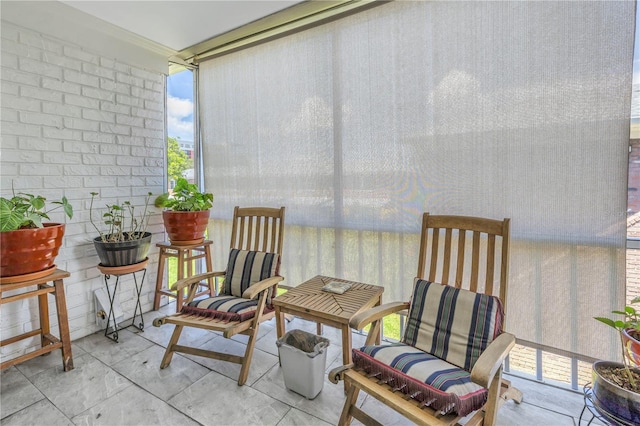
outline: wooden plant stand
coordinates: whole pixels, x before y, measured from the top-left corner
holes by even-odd
[[[176,308],[176,313],[181,310],[183,303],[184,295],[181,291],[177,292],[171,290],[163,287],[163,280],[165,269],[166,259],[173,257],[178,258],[177,271],[177,280],[192,276],[194,273],[192,262],[197,259],[204,259],[206,267],[205,272],[213,272],[211,252],[212,241],[206,240],[200,243],[183,245],[173,244],[169,242],[162,242],[155,245],[159,248],[159,258],[154,301],[154,310],[158,310],[160,305],[160,298],[163,295],[177,299]],[[206,283],[200,284],[207,289],[197,293],[195,297],[209,293],[211,297],[215,296],[215,287],[214,278],[209,278]]]
[[[38,297],[40,328],[9,338],[3,337],[0,341],[0,346],[5,346],[35,336],[40,336],[41,342],[41,348],[34,351],[0,363],[0,369],[4,369],[30,359],[43,355],[60,348],[62,352],[62,358],[64,371],[71,371],[74,367],[73,362],[63,279],[69,277],[71,273],[57,268],[54,272],[37,278],[33,278],[20,281],[20,276],[0,278],[0,307],[5,304],[31,297]],[[48,295],[53,295],[55,299],[60,335],[60,339],[50,334]],[[36,289],[5,297],[6,292],[23,289],[36,286]],[[46,284],[50,282],[54,284]]]

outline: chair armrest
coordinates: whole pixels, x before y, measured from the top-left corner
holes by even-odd
[[[348,370],[353,368],[355,364],[351,363],[346,365],[341,365],[333,369],[328,373],[328,377],[331,382],[335,384],[337,384],[340,380],[344,380],[344,373]]]
[[[349,325],[352,329],[360,330],[372,322],[380,319],[391,314],[409,308],[409,302],[391,302],[389,303],[383,304],[366,310],[357,314],[350,320]]]
[[[252,299],[256,297],[259,293],[271,287],[284,280],[284,277],[280,276],[275,276],[268,278],[253,284],[247,290],[246,289],[242,295],[243,298]]]
[[[480,356],[471,371],[471,381],[488,389],[495,375],[501,366],[506,357],[515,344],[515,335],[504,332],[493,341],[490,344]]]
[[[197,283],[201,282],[203,280],[215,277],[224,276],[227,271],[219,271],[215,272],[210,272],[199,274],[176,281],[175,283],[171,285],[171,290],[176,291],[183,289],[188,286]]]

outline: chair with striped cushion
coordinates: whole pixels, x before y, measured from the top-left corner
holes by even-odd
[[[365,346],[353,349],[353,364],[336,368],[328,375],[332,381],[345,380],[348,391],[339,424],[349,424],[353,416],[365,424],[381,424],[355,405],[359,391],[364,391],[398,411],[416,424],[457,424],[460,419],[469,415],[466,424],[494,424],[499,405],[508,398],[521,402],[522,394],[501,378],[502,363],[515,343],[515,337],[503,331],[508,271],[509,221],[457,216],[434,216],[424,213],[423,218],[418,270],[410,302],[388,303],[356,315],[350,323],[351,328],[360,329],[371,323]],[[382,319],[389,314],[408,310],[404,335],[399,343],[376,345]]]
[[[153,325],[174,324],[175,328],[168,345],[160,367],[165,369],[170,363],[174,352],[187,353],[241,364],[238,385],[243,385],[247,378],[260,323],[273,318],[274,314],[271,299],[276,293],[278,284],[284,279],[279,273],[280,259],[282,252],[285,208],[242,208],[236,207],[234,211],[230,249],[226,271],[212,272],[192,276],[176,282],[171,289],[179,291],[187,287],[189,292],[184,305],[179,313],[154,320]],[[221,332],[224,337],[229,338],[237,334],[244,334],[250,336],[244,354],[238,355],[186,346],[178,344],[183,327],[192,327]],[[194,300],[200,281],[213,277],[224,277],[224,281],[217,296]]]

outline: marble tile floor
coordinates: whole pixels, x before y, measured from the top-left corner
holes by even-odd
[[[172,304],[144,315],[145,327],[143,333],[132,327],[121,331],[119,343],[112,342],[99,332],[72,342],[75,370],[64,373],[59,351],[5,369],[0,376],[0,425],[320,425],[336,425],[344,400],[342,385],[334,385],[326,379],[321,392],[313,401],[286,389],[279,364],[274,320],[262,325],[247,383],[241,387],[237,386],[239,365],[193,356],[174,355],[171,365],[161,371],[159,365],[173,326],[152,327],[153,318],[171,312]],[[582,394],[507,375],[524,394],[524,402],[518,405],[511,400],[500,409],[498,425],[578,425],[583,403]],[[212,332],[191,329],[184,332],[180,343],[191,344],[196,341],[200,347],[216,346],[231,353],[242,353],[247,338],[243,335],[228,339]],[[360,405],[386,425],[410,424],[407,420],[369,396],[360,395]],[[324,326],[324,336],[330,339],[326,365],[327,372],[341,362],[340,331]],[[287,329],[298,328],[315,333],[315,324],[297,318],[287,325]],[[363,343],[364,337],[354,333],[354,346]]]

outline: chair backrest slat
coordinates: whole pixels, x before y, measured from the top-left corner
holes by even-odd
[[[472,253],[471,275],[470,279],[469,290],[476,292],[478,291],[478,274],[480,258],[480,233],[476,231],[473,232]]]
[[[282,245],[284,230],[284,220],[285,208],[251,207],[243,208],[235,207],[232,228],[232,235],[230,247],[242,250],[250,250],[268,252],[282,254]]]
[[[489,294],[493,294],[494,277],[495,269],[495,242],[496,238],[494,234],[489,234],[487,241],[487,258],[486,267],[485,288],[485,292]]]
[[[271,230],[271,239],[270,237],[271,244],[268,251],[275,252],[276,234],[279,226],[282,226],[282,224],[278,225],[275,219],[272,219],[272,224],[269,229]],[[265,238],[269,238],[267,236],[268,229],[266,228],[265,228]]]
[[[445,229],[445,238],[443,258],[443,268],[442,275],[443,279],[442,284],[449,284],[449,279],[451,255],[452,231],[451,229]]]
[[[456,276],[454,286],[458,288],[462,288],[464,270],[465,252],[466,236],[466,232],[460,231],[458,233],[458,246],[457,251],[456,272]]]
[[[500,220],[463,216],[432,215],[425,213],[423,217],[421,242],[417,278],[465,289],[476,292],[498,296],[506,310],[506,305],[509,255],[510,223],[509,219]]]
[[[437,229],[433,229],[432,238],[432,244],[431,253],[432,253],[430,266],[430,270],[429,281],[433,281],[437,279],[436,276],[438,259],[438,255],[439,249],[438,251],[439,241],[439,233],[440,235],[439,229],[435,228]]]

